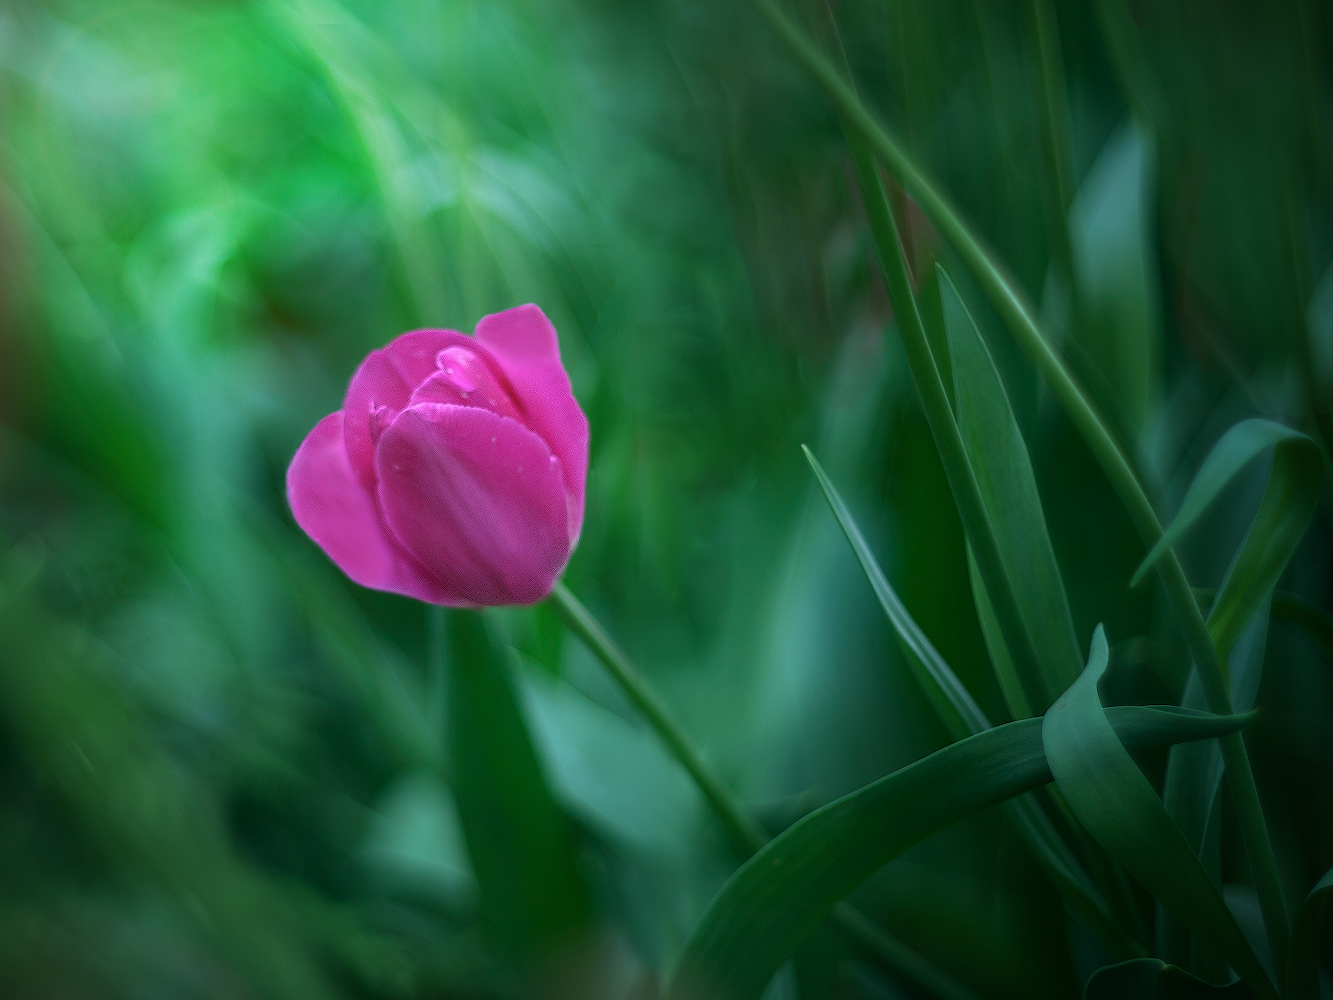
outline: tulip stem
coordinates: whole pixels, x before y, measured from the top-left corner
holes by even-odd
[[[1103,470],[1145,545],[1151,550],[1164,532],[1151,502],[1125,454],[1108,425],[1055,348],[1046,339],[1026,298],[947,198],[921,170],[900,144],[863,104],[832,63],[817,50],[773,0],[751,0],[793,56],[807,69],[833,102],[844,122],[854,129],[917,202],[963,260],[1025,352],[1035,364]],[[1283,970],[1290,931],[1275,860],[1248,756],[1240,733],[1218,739],[1276,968]],[[1174,549],[1168,548],[1156,567],[1184,634],[1211,712],[1232,714],[1230,694],[1221,662]]]
[[[688,737],[667,706],[641,675],[596,619],[561,581],[557,581],[550,597],[553,606],[564,622],[597,656],[636,708],[667,746],[670,752],[691,776],[735,843],[733,847],[740,856],[747,858],[767,844],[768,837],[745,812],[692,746]]]
[[[660,696],[654,691],[603,627],[562,581],[557,581],[548,600],[563,622],[594,653],[674,757],[689,774],[726,830],[733,850],[742,863],[762,849],[770,840],[705,762]],[[976,994],[845,902],[833,910],[833,921],[867,951],[875,955],[910,980],[943,1000],[979,1000]]]

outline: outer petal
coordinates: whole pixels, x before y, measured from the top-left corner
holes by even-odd
[[[381,437],[377,450],[380,500],[387,524],[400,544],[438,576],[452,604],[496,605],[533,603],[547,595],[568,559],[571,547],[565,483],[561,464],[539,436],[514,421],[481,408],[422,402],[403,411]]]
[[[343,408],[345,416],[344,433],[349,460],[359,479],[372,493],[375,487],[374,448],[370,432],[370,414],[378,406],[386,406],[395,411],[407,408],[412,392],[436,370],[436,357],[441,350],[456,345],[474,348],[473,339],[455,331],[428,329],[404,333],[379,350],[372,351],[361,364],[351,379]]]
[[[297,523],[353,581],[367,587],[401,593],[427,602],[440,603],[445,595],[438,582],[402,552],[386,532],[372,497],[353,473],[344,444],[344,419],[340,411],[323,418],[303,441],[287,471],[287,499]]]
[[[484,317],[476,328],[476,340],[489,350],[507,377],[528,426],[543,438],[562,465],[570,501],[570,536],[576,539],[580,531],[583,517],[588,459],[589,431],[586,418],[574,397],[567,374],[561,362],[556,330],[539,307],[529,304]]]

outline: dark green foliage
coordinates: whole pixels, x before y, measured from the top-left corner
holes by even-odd
[[[1062,395],[954,230],[911,196],[883,154],[880,174],[948,406],[982,486],[1035,670],[1005,669],[1004,629],[971,566],[954,491],[914,384],[871,223],[835,105],[771,29],[759,4],[658,0],[13,0],[0,4],[0,998],[418,999],[654,996],[683,952],[749,940],[746,955],[708,958],[761,991],[770,966],[788,960],[768,999],[1244,995],[1220,986],[1246,949],[1292,1000],[1315,1000],[1331,972],[1327,870],[1333,865],[1333,18],[1317,1],[1212,4],[1126,0],[842,0],[777,6],[826,53],[840,36],[858,96],[983,243],[1112,434],[1165,526],[1225,663],[1291,923],[1286,962],[1270,952],[1235,784],[1218,741],[1135,749],[1128,759],[1102,728],[1097,765],[999,807],[903,814],[888,796],[861,826],[827,827],[830,816],[928,773],[920,801],[950,799],[1007,760],[1012,720],[1066,696],[1086,715],[1208,702],[1179,612],[1159,577],[1128,585],[1153,548]],[[482,314],[539,302],[560,331],[563,358],[593,428],[584,533],[565,580],[658,696],[715,780],[706,795],[553,606],[458,613],[437,629],[431,611],[343,578],[290,521],[283,472],[303,434],[338,405],[364,353],[416,325],[471,329]],[[1089,805],[1088,769],[1134,786],[1154,824],[1174,823],[1221,902],[1208,923],[1190,916],[1145,866],[1169,834],[1148,834],[1153,850],[1125,849],[1126,818]],[[804,910],[774,901],[785,883],[755,877],[754,841],[774,836],[767,857],[823,829],[865,849],[812,858]],[[1097,706],[1082,658],[1103,622],[1111,640]],[[726,924],[731,903],[753,891],[769,924]],[[1040,770],[1042,722],[1016,723]]]

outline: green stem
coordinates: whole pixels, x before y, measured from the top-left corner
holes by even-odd
[[[592,615],[561,581],[557,581],[550,597],[551,603],[567,627],[577,635],[601,661],[638,711],[666,744],[669,751],[691,776],[734,842],[733,847],[742,858],[749,858],[767,843],[768,837],[743,810],[693,747],[683,729],[657,694],[643,679],[630,661]]]
[[[964,261],[1048,384],[1103,470],[1145,544],[1151,548],[1162,535],[1162,526],[1132,467],[1106,423],[1060,357],[1043,336],[1032,311],[1021,292],[943,194],[920,171],[910,157],[868,111],[832,65],[783,14],[773,0],[752,0],[796,59],[805,66],[835,104],[844,121],[851,124],[910,193]],[[1219,741],[1276,968],[1284,968],[1290,930],[1273,851],[1243,739],[1238,732]],[[1232,714],[1231,701],[1222,666],[1174,549],[1169,549],[1156,566],[1195,663],[1210,710],[1218,714]]]
[[[1051,0],[1030,0],[1028,22],[1033,45],[1037,71],[1036,95],[1039,129],[1050,182],[1044,188],[1051,257],[1072,288],[1075,277],[1073,253],[1068,224],[1068,212],[1073,199],[1073,169],[1070,161],[1071,147],[1069,115],[1064,71],[1055,12]]]
[[[557,581],[548,600],[563,622],[597,656],[632,703],[667,746],[672,756],[686,769],[725,828],[737,856],[743,863],[760,850],[769,840],[703,760],[667,706],[647,683],[596,619],[561,581]],[[944,1000],[979,1000],[977,995],[844,902],[832,914],[834,921],[860,945],[912,981]]]

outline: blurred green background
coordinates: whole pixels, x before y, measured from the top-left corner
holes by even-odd
[[[994,720],[1006,717],[973,610],[961,529],[899,346],[836,117],[744,2],[432,2],[13,0],[0,6],[0,994],[26,998],[510,997],[523,989],[483,926],[443,753],[444,695],[424,606],[350,584],[292,522],[282,491],[286,465],[306,431],[335,408],[362,356],[415,325],[471,330],[482,315],[531,300],[550,314],[593,436],[587,519],[566,579],[678,711],[698,745],[771,830],[946,743],[799,451],[808,442],[845,495],[909,609]],[[1044,3],[842,0],[835,7],[863,95],[947,188],[1011,269],[1130,448],[1161,512],[1170,516],[1210,446],[1237,419],[1265,414],[1328,442],[1333,375],[1333,18],[1321,3]],[[570,824],[600,941],[591,982],[613,997],[663,969],[734,864],[699,795],[579,642],[543,606],[493,616],[519,658],[520,697],[548,780]],[[1175,702],[1189,661],[1155,585],[1126,586],[1144,551],[1090,454],[926,219],[909,207],[909,259],[922,277],[947,264],[994,353],[1029,444],[1082,646],[1104,620],[1116,651],[1108,698]],[[883,870],[856,897],[865,912],[987,997],[1075,996],[1092,958],[997,810],[938,834]],[[1249,743],[1293,899],[1333,862],[1333,672],[1307,633],[1279,620],[1270,630],[1261,722]],[[817,939],[772,988],[774,997],[911,997],[914,988],[834,940]],[[1193,582],[1215,587],[1254,513],[1267,470],[1251,469],[1182,546]],[[1328,610],[1332,519],[1328,492],[1281,588]],[[1051,157],[1033,10],[1057,22],[1068,127]],[[1085,320],[1068,332],[1070,273],[1078,277]]]

